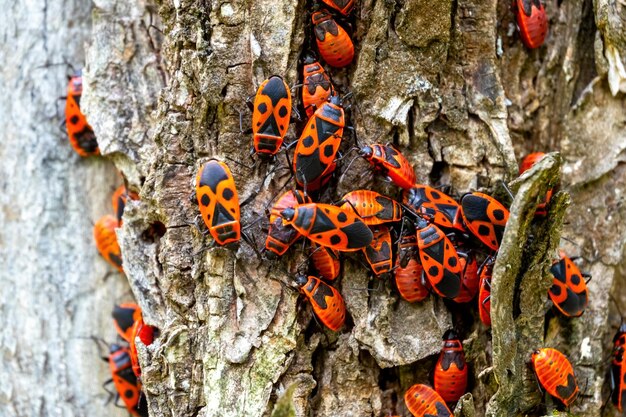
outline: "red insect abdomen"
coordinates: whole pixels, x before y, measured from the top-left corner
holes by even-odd
[[[517,0],[517,21],[523,43],[530,49],[538,48],[543,44],[548,30],[548,21],[543,4],[538,0]],[[530,15],[526,14],[525,10],[530,10]],[[527,7],[525,8],[525,2]]]
[[[352,62],[354,55],[354,47],[352,41],[346,31],[339,25],[335,21],[327,10],[322,10],[317,12],[313,13],[312,17],[317,45],[321,55],[326,62],[330,65],[338,68],[347,66]]]
[[[402,297],[409,302],[416,302],[424,300],[429,294],[428,288],[422,283],[422,276],[423,268],[416,259],[412,258],[407,263],[406,267],[402,267],[399,258],[396,264],[395,275],[396,285],[399,292]]]
[[[456,402],[465,392],[467,385],[467,381],[468,371],[461,342],[456,338],[456,334],[451,330],[444,335],[444,346],[440,354],[435,370],[434,381],[435,389],[440,396],[447,402]]]

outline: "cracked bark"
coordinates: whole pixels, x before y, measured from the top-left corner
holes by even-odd
[[[331,73],[342,93],[353,92],[355,99],[349,115],[360,143],[395,142],[413,163],[420,183],[451,184],[454,194],[480,188],[497,192],[496,179],[512,180],[516,175],[518,158],[532,150],[557,151],[512,186],[516,196],[502,251],[494,270],[493,330],[487,333],[472,313],[433,297],[414,305],[403,302],[388,282],[379,291],[368,291],[367,272],[353,257],[345,260],[343,280],[337,286],[345,297],[351,321],[339,335],[321,330],[298,294],[283,285],[303,258],[297,251],[280,261],[259,261],[247,244],[234,251],[207,247],[209,241],[193,224],[198,209],[189,202],[194,174],[206,158],[230,158],[247,163],[250,138],[239,133],[239,112],[250,122],[243,102],[268,75],[282,74],[290,85],[297,84],[297,59],[311,32],[305,2],[274,1],[230,2],[176,0],[158,2],[95,0],[86,58],[84,107],[105,155],[126,175],[132,188],[140,192],[141,201],[129,203],[119,235],[128,279],[147,321],[163,331],[153,345],[139,349],[146,395],[152,416],[408,415],[400,398],[412,383],[427,382],[446,328],[460,325],[472,377],[471,392],[457,408],[456,415],[548,415],[526,363],[533,348],[552,345],[570,356],[580,381],[590,381],[572,411],[581,416],[597,416],[608,391],[605,359],[619,319],[609,301],[608,293],[625,303],[624,278],[624,137],[623,62],[626,52],[623,24],[624,8],[617,0],[548,1],[550,31],[545,47],[529,52],[521,44],[508,3],[483,0],[401,1],[362,0],[357,6],[352,21],[357,54],[352,67]],[[553,316],[545,292],[551,256],[561,234],[576,243],[561,242],[570,253],[586,257],[585,268],[597,278],[590,282],[590,306],[581,318],[569,321]],[[242,210],[243,224],[252,224],[288,177],[281,155],[275,165],[260,163],[253,170],[230,162],[242,201],[258,191],[256,198]],[[366,163],[357,159],[341,182],[332,184],[329,201],[354,188],[367,186],[394,196],[396,190],[381,180],[366,174]],[[34,397],[32,412],[18,415],[40,415],[60,399],[37,391],[25,396],[17,385],[1,398],[16,410]],[[556,195],[547,220],[530,224],[534,204],[547,187],[560,181],[562,193]],[[91,382],[86,394],[68,383],[69,408],[76,416],[97,390]],[[97,298],[99,329],[105,327],[114,291],[99,289],[88,297]],[[11,257],[9,232],[3,232],[2,255]],[[12,186],[3,203],[6,212],[20,187]],[[18,350],[6,337],[2,346],[12,359]],[[167,227],[163,237],[149,233],[159,221]],[[260,223],[247,230],[261,244]],[[25,221],[2,218],[13,230]],[[75,344],[84,352],[94,350],[82,341]],[[49,384],[64,379],[53,371]],[[15,74],[7,67],[3,80]],[[603,415],[616,415],[610,406]],[[75,206],[90,207],[81,199]],[[11,156],[4,147],[3,161]],[[297,138],[293,126],[288,137]]]

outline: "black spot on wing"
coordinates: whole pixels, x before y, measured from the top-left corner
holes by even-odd
[[[326,297],[333,297],[334,295],[331,287],[327,284],[322,281],[320,281],[318,286],[313,294],[311,298],[323,309],[326,309],[328,306],[326,302]]]
[[[116,305],[113,310],[112,315],[113,318],[120,328],[124,332],[131,327],[134,323],[133,315],[136,310],[135,308],[129,308]]]
[[[80,148],[89,153],[95,152],[98,148],[98,144],[96,139],[95,134],[92,129],[88,125],[82,130],[74,135],[77,140]]]
[[[436,402],[435,406],[436,412],[436,414],[424,414],[424,417],[450,417],[451,415],[449,410],[446,405],[441,402]]]
[[[453,298],[457,297],[460,291],[461,284],[461,280],[459,276],[453,273],[446,269],[444,269],[442,279],[436,284],[436,288],[444,295],[449,298]]]
[[[118,376],[129,383],[130,384],[134,386],[137,386],[137,379],[131,367],[127,367],[129,368],[122,369],[118,371],[117,372],[117,376]]]
[[[458,369],[463,369],[465,365],[464,355],[460,352],[455,351],[451,351],[447,350],[449,351],[444,351],[444,354],[442,358],[441,365],[443,369],[447,371],[452,363],[455,363]]]
[[[340,228],[341,231],[345,233],[348,239],[348,248],[351,249],[362,248],[367,246],[371,243],[373,239],[373,235],[371,231],[362,221],[357,221],[349,225]]]
[[[566,272],[565,259],[561,259],[560,261],[552,265],[550,271],[554,277],[555,278],[561,282],[566,283]]]
[[[228,175],[222,166],[215,161],[210,161],[205,164],[201,174],[200,181],[200,186],[208,186],[216,195],[218,184],[223,181],[229,179]]]
[[[435,260],[442,265],[444,264],[444,239],[435,244],[424,248],[419,248],[422,252]]]
[[[569,399],[575,391],[577,387],[577,384],[574,375],[568,373],[567,378],[567,385],[561,385],[556,387],[556,392],[560,399]]]
[[[299,183],[305,183],[311,184],[320,178],[328,166],[324,164],[320,161],[319,149],[316,149],[311,155],[298,155],[296,162],[296,178]]]
[[[71,124],[77,124],[80,119],[78,116],[74,115],[72,116],[71,116],[70,120],[69,120]]]
[[[331,137],[335,136],[338,130],[343,127],[324,120],[317,118],[316,117],[318,129],[318,138],[320,145],[321,145]],[[323,108],[329,107],[328,105]]]
[[[229,211],[221,204],[217,203],[215,209],[214,214],[212,220],[212,226],[216,226],[234,221],[235,219]]]
[[[394,209],[393,200],[390,199],[384,196],[376,196],[375,201],[382,206],[382,210],[376,213],[376,217],[387,220],[389,219],[393,219],[394,213]]]
[[[555,296],[555,297],[559,297],[561,294],[561,286],[556,284],[553,284],[550,289],[549,292]]]
[[[316,217],[312,229],[310,230],[310,234],[315,234],[322,233],[337,229],[336,225],[326,214],[323,210],[316,209]]]
[[[335,153],[336,155],[337,148],[336,150],[332,143],[328,143],[330,144],[325,145],[323,151],[325,157],[328,158],[334,157]]]
[[[474,221],[480,221],[491,222],[487,215],[487,209],[489,205],[489,201],[479,196],[471,194],[467,194],[462,198],[461,203],[463,213],[466,219],[471,222]]]
[[[271,100],[274,107],[277,106],[279,101],[284,98],[288,98],[288,94],[284,82],[281,77],[275,76],[271,76],[268,81],[263,88],[261,92],[264,95],[268,96]]]
[[[110,259],[116,266],[121,267],[122,265],[122,258],[113,253],[109,253],[109,257]]]

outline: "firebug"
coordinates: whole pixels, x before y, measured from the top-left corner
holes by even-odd
[[[280,213],[286,224],[291,225],[300,233],[316,243],[340,251],[356,251],[369,245],[373,239],[373,235],[371,231],[358,217],[355,213],[331,205],[312,203],[285,209]]]
[[[449,330],[443,335],[444,344],[435,368],[434,377],[434,386],[436,391],[446,402],[451,403],[458,401],[461,396],[465,393],[467,385],[468,371],[462,345],[455,331]]]
[[[123,273],[121,249],[118,243],[115,230],[118,228],[119,224],[117,219],[110,215],[105,215],[98,220],[94,226],[93,232],[96,245],[98,251],[103,258],[121,272]]]
[[[417,384],[410,387],[406,392],[404,396],[405,403],[409,411],[416,417],[451,417],[453,415],[440,395],[434,390],[428,386],[420,384]]]
[[[93,129],[88,123],[85,116],[80,109],[80,101],[82,94],[82,74],[79,72],[70,78],[68,85],[65,112],[65,119],[66,127],[70,142],[73,148],[80,156],[85,157],[101,154],[98,145]]]
[[[340,293],[334,288],[318,278],[313,276],[299,275],[296,278],[296,283],[302,292],[310,302],[315,314],[325,326],[334,331],[339,330],[345,322],[346,310],[344,301]]]
[[[372,165],[375,171],[385,176],[396,185],[404,189],[412,188],[415,184],[416,178],[413,168],[406,158],[397,150],[393,146],[389,145],[374,144],[374,145],[363,146],[358,153]]]
[[[567,407],[575,400],[579,392],[579,390],[573,368],[567,357],[557,350],[550,348],[543,348],[533,352],[532,357],[532,364],[539,383],[543,389],[551,395],[559,400]]]
[[[314,27],[314,32],[319,52],[326,63],[331,66],[339,68],[347,66],[352,62],[354,55],[354,45],[347,32],[334,20],[332,16],[325,8],[312,14],[312,20]]]
[[[548,19],[543,5],[540,0],[516,0],[516,12],[517,22],[522,40],[526,47],[532,49],[540,47],[544,42],[548,29]]]
[[[217,244],[223,246],[240,240],[241,234],[239,198],[233,177],[229,168],[225,163],[215,160],[210,160],[201,167],[196,176],[196,195],[202,219],[207,226],[209,231]]]

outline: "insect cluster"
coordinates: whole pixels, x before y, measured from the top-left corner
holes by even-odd
[[[101,358],[110,365],[111,378],[102,385],[110,395],[109,401],[114,400],[114,405],[126,408],[131,415],[139,417],[148,417],[146,398],[142,393],[141,370],[137,355],[137,339],[147,347],[153,342],[158,331],[153,327],[144,323],[140,307],[133,303],[124,303],[115,306],[112,312],[114,326],[122,342],[108,345],[109,354]],[[106,387],[112,383],[116,391],[110,391]],[[118,405],[120,398],[124,404]]]
[[[295,105],[291,90],[281,76],[273,75],[261,83],[251,103],[252,115],[251,132],[254,152],[261,161],[276,159],[283,150],[294,180],[293,188],[276,196],[268,213],[268,226],[263,253],[268,258],[282,257],[302,237],[308,242],[308,265],[294,274],[293,284],[309,302],[317,319],[331,331],[341,331],[348,313],[342,294],[331,284],[341,276],[343,256],[361,252],[374,277],[382,279],[389,277],[401,298],[410,303],[423,301],[431,294],[459,304],[474,302],[481,320],[487,328],[491,325],[491,287],[493,270],[509,215],[508,208],[491,196],[477,191],[456,198],[435,187],[417,183],[415,172],[409,160],[392,144],[367,144],[350,149],[370,164],[374,172],[396,186],[401,193],[397,199],[368,189],[351,190],[334,202],[328,198],[328,187],[345,157],[340,151],[348,128],[345,102],[350,94],[343,95],[334,87],[330,76],[312,50],[302,54],[300,102],[307,119],[296,142],[285,144]],[[201,166],[196,175],[195,190],[200,216],[217,246],[231,246],[246,238],[241,222],[241,206],[233,173],[224,161],[212,159]],[[137,338],[147,347],[154,341],[156,329],[143,323],[140,308],[133,303],[115,306],[113,313],[115,327],[125,344],[110,344],[107,360],[110,365],[117,396],[132,415],[147,416],[145,399],[141,394],[140,369],[137,358]],[[452,328],[443,335],[443,346],[433,372],[433,388],[423,384],[412,385],[404,394],[405,405],[414,416],[451,416],[450,408],[468,389],[468,370],[460,335]],[[340,22],[349,15],[354,5],[354,0],[322,0],[330,9],[318,8],[310,14],[317,51],[324,62],[335,69],[350,65],[355,54],[352,40]],[[567,358],[556,349],[543,348],[535,351],[530,359],[541,387],[567,407],[576,399],[579,391],[573,368]],[[552,266],[553,284],[548,294],[556,309],[568,318],[583,315],[589,297],[584,277],[572,259],[562,253]],[[122,273],[122,257],[114,229],[122,226],[122,215],[128,198],[139,199],[122,185],[113,195],[114,216],[104,216],[94,226],[94,235],[98,250],[105,259]],[[67,131],[73,148],[82,156],[99,155],[97,140],[79,107],[82,82],[78,74],[70,80],[66,112]],[[540,47],[547,33],[547,18],[540,0],[517,0],[517,20],[522,40],[528,48]],[[626,326],[622,326],[616,336],[611,372],[614,404],[621,410],[624,395]],[[544,154],[534,153],[523,160],[520,175],[542,158]],[[537,207],[536,216],[545,216],[553,191]]]
[[[350,94],[342,95],[313,51],[304,51],[302,62],[300,105],[308,119],[298,133],[298,140],[287,144],[285,138],[297,106],[291,90],[281,76],[273,75],[261,83],[249,105],[252,112],[252,127],[246,132],[252,134],[253,152],[261,162],[275,161],[283,150],[295,184],[272,199],[263,256],[272,259],[283,256],[302,237],[308,245],[308,265],[294,273],[293,283],[308,301],[319,322],[332,331],[338,331],[344,326],[348,312],[342,294],[332,285],[342,273],[342,257],[363,255],[372,275],[382,279],[391,276],[400,297],[409,302],[420,302],[431,294],[462,304],[475,301],[481,320],[487,327],[491,325],[490,303],[492,273],[509,215],[508,208],[486,193],[474,192],[455,198],[434,187],[417,183],[414,169],[408,159],[392,144],[357,145],[341,155],[349,128],[346,101]],[[255,243],[245,236],[235,178],[225,161],[213,159],[201,165],[196,176],[196,197],[201,217],[216,245],[231,247],[243,238],[258,253]],[[434,371],[434,389],[424,385],[415,385],[406,392],[405,403],[413,415],[452,415],[447,405],[456,403],[467,390],[468,369],[459,335],[452,329],[444,334],[444,345]],[[334,10],[318,9],[312,12],[313,32],[320,57],[328,66],[339,68],[351,63],[355,51],[347,33],[338,22],[348,14],[353,4],[324,0]],[[332,181],[343,168],[343,158],[353,151],[370,164],[374,172],[401,190],[401,197],[396,198],[368,189],[353,190],[332,201]],[[586,305],[586,284],[573,276],[582,277],[574,263],[564,256],[553,265],[554,284],[549,293],[559,311],[568,316],[580,316]],[[571,366],[564,356],[559,361],[564,371],[572,371],[562,380],[543,380],[558,371],[542,368],[544,356],[552,358],[553,349],[542,349],[532,357],[539,381],[547,391],[568,406],[579,392]],[[537,209],[537,216],[546,216],[551,190]],[[543,154],[534,154],[524,161],[522,172],[542,158]],[[534,23],[520,19],[520,30],[534,28]],[[563,385],[571,389],[568,396],[551,388]],[[536,30],[527,35],[522,34],[525,44],[528,37],[538,43]]]
[[[109,364],[111,378],[102,385],[109,394],[109,402],[114,399],[114,405],[127,409],[132,416],[148,417],[146,398],[142,393],[141,372],[137,354],[137,343],[138,339],[145,346],[151,345],[158,332],[156,328],[144,323],[140,307],[133,303],[124,303],[115,306],[112,313],[114,326],[121,340],[120,343],[107,344],[108,352],[102,359]],[[108,263],[123,274],[122,256],[116,233],[123,223],[122,217],[128,199],[139,200],[138,194],[128,190],[125,185],[121,185],[114,192],[111,198],[114,215],[108,214],[98,219],[93,228],[93,235],[97,250]],[[70,78],[66,97],[65,120],[68,137],[72,148],[82,157],[98,156],[100,152],[94,132],[80,108],[80,100],[82,93],[82,77],[80,71]],[[107,388],[111,383],[115,387],[113,392]],[[101,339],[93,338],[99,343]],[[121,398],[122,404],[118,404]]]

